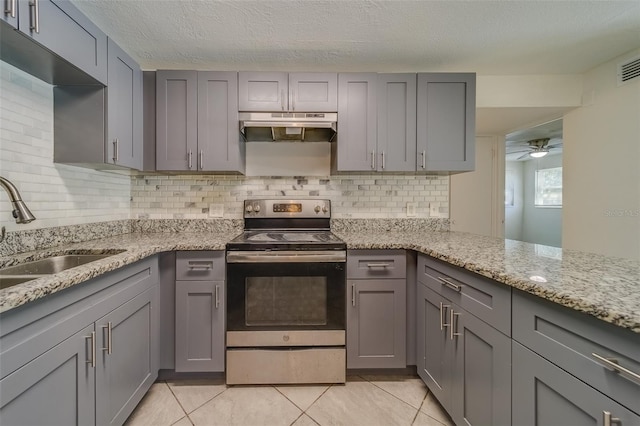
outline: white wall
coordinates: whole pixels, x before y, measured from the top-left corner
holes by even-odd
[[[11,215],[12,208],[6,193],[0,189],[0,225],[5,226],[8,231],[34,229],[67,225],[125,219],[130,218],[130,177],[53,163],[53,87],[12,66],[0,61],[0,174],[14,183],[29,208],[38,219],[28,224],[16,224]]]
[[[558,247],[562,247],[562,208],[552,207],[535,207],[535,172],[539,169],[553,168],[562,166],[562,155],[550,155],[539,159],[532,159],[524,162],[523,169],[523,201],[522,236],[521,240],[532,243],[548,245]]]
[[[640,259],[640,77],[622,86],[616,86],[616,65],[623,60],[640,54],[639,50],[599,66],[584,75],[584,106],[566,114],[563,121],[564,153],[563,168],[564,206],[563,247],[633,259]]]
[[[516,240],[522,240],[523,236],[523,224],[524,198],[524,177],[523,179],[524,162],[514,161],[507,161],[505,167],[505,190],[513,189],[513,205],[505,206],[505,238]]]

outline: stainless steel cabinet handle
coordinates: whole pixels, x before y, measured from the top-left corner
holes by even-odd
[[[450,307],[450,305],[445,305],[441,302],[439,303],[440,307],[440,326],[441,332],[445,327],[449,327],[451,323],[446,323],[444,318],[446,318],[446,312]]]
[[[16,4],[17,0],[5,0],[5,15],[9,15],[13,18],[17,17],[16,16],[16,12],[17,6]]]
[[[450,311],[450,322],[449,324],[451,328],[450,329],[450,340],[454,340],[455,337],[460,336],[462,334],[457,331],[458,325],[457,316],[458,318],[461,314],[460,313],[456,313],[452,308]]]
[[[30,30],[34,31],[39,34],[39,0],[29,0],[30,18]]]
[[[200,150],[199,153],[199,167],[201,170],[204,169],[203,162],[204,151],[202,150]]]
[[[283,111],[285,111],[286,107],[285,102],[285,90],[281,90],[281,106]]]
[[[209,260],[201,261],[197,261],[193,260],[195,261],[188,261],[188,267],[191,269],[203,269],[208,270],[212,269],[213,265],[213,262]]]
[[[356,307],[356,291],[355,284],[352,284],[352,306]]]
[[[603,426],[610,426],[614,423],[622,424],[622,423],[620,418],[612,417],[612,416],[611,412],[607,411],[603,411]]]
[[[102,328],[107,330],[107,343],[106,347],[103,347],[102,350],[107,352],[107,354],[112,354],[112,322],[108,322],[107,325],[103,325]]]
[[[87,339],[91,341],[91,358],[85,362],[89,365],[93,368],[97,367],[96,366],[96,354],[95,335],[95,331],[92,331],[89,336],[85,336],[85,339]]]
[[[383,150],[381,153],[381,159],[382,169],[385,169],[385,153]]]
[[[371,155],[371,167],[374,171],[376,168],[376,157],[375,150],[372,150]]]
[[[640,374],[634,372],[620,365],[616,358],[608,357],[604,357],[595,353],[592,353],[592,356],[604,364],[605,367],[608,367],[618,372],[626,375],[640,383]]]
[[[427,152],[423,151],[421,153],[421,168],[424,169],[426,168],[426,153]]]
[[[118,138],[115,138],[112,143],[113,145],[113,156],[112,158],[115,164],[118,160]]]
[[[454,283],[448,279],[446,278],[440,277],[438,276],[437,278],[441,283],[454,290],[458,292],[461,292],[462,286]]]
[[[295,111],[295,90],[292,88],[290,91],[290,102],[291,110],[294,111]]]
[[[192,169],[192,158],[193,154],[192,150],[189,150],[188,153],[188,168],[191,169]]]
[[[219,291],[220,286],[218,285],[216,285],[215,288],[215,308],[218,309],[220,304]]]
[[[392,263],[367,263],[367,267],[372,268],[386,268],[392,265],[390,264]]]

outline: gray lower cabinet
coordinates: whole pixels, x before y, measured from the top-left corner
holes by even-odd
[[[513,346],[513,387],[512,400],[514,425],[582,425],[609,426],[613,425],[630,426],[640,425],[640,416],[621,405],[525,347],[514,341]],[[635,407],[638,407],[638,400],[635,400]]]
[[[490,322],[486,322],[450,299],[457,298],[471,309],[488,301],[495,300],[504,301],[501,295],[503,287],[497,284],[492,287],[487,282],[478,282],[476,277],[470,273],[466,277],[454,268],[419,254],[417,281],[417,366],[418,374],[452,418],[456,424],[481,425],[507,425],[511,423],[511,407],[509,403],[511,391],[511,339]],[[443,281],[459,290],[453,292],[450,298],[440,292]],[[479,301],[460,294],[466,286],[465,294],[478,296],[482,291],[483,296]],[[498,308],[510,313],[510,298]],[[446,267],[452,268],[451,273],[455,272],[457,280],[441,271]],[[489,318],[495,317],[500,318],[503,313],[490,311]],[[441,270],[432,269],[428,266],[436,267]]]
[[[164,70],[156,73],[156,170],[193,171],[233,171],[244,172],[244,145],[240,141],[238,122],[237,72],[203,72],[179,70]]]
[[[1,315],[0,344],[0,423],[8,425],[90,425],[123,424],[157,377],[159,345],[158,273],[157,258],[153,257],[115,271],[77,286],[7,312]]]
[[[202,251],[192,252],[182,251],[176,253],[175,316],[175,372],[223,372],[225,367],[225,264],[224,251]]]
[[[475,169],[475,120],[476,98],[476,77],[474,73],[419,73],[417,79],[417,171],[445,171],[456,172],[471,171]]]
[[[406,368],[406,255],[404,250],[350,250],[348,254],[347,273],[347,351],[347,368]]]

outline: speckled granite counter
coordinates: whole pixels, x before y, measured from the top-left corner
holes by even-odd
[[[345,227],[333,231],[346,241],[349,249],[411,249],[434,257],[573,309],[587,313],[608,322],[640,334],[640,262],[601,256],[591,254],[463,233],[407,230],[358,229],[354,232]],[[126,251],[92,263],[5,289],[0,290],[0,312],[6,311],[157,253],[178,250],[223,250],[226,243],[240,232],[236,229],[224,229],[214,232],[132,233],[30,252],[0,259],[0,267],[63,253],[93,253]],[[542,277],[547,282],[539,282]],[[538,281],[531,280],[535,276]]]

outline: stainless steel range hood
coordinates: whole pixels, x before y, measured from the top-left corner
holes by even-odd
[[[240,131],[247,142],[331,142],[335,136],[337,129],[337,113],[303,113],[289,112],[259,113],[243,112],[239,114]]]

